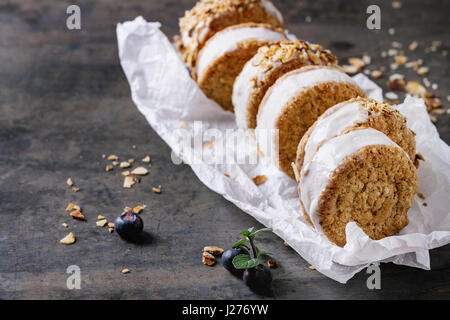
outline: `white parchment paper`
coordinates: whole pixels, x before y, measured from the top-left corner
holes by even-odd
[[[160,30],[158,22],[146,22],[141,16],[134,20],[118,24],[117,33],[120,61],[131,88],[132,99],[153,128],[181,159],[188,161],[189,148],[178,131],[189,132],[193,139],[199,138],[205,141],[204,137],[197,137],[208,129],[215,128],[214,145],[211,149],[206,148],[201,157],[194,153],[195,162],[190,158],[192,170],[204,184],[230,201],[263,224],[269,227],[321,273],[343,284],[358,272],[372,263],[388,262],[426,269],[430,269],[429,250],[450,243],[450,147],[441,140],[435,127],[430,121],[423,100],[409,97],[397,107],[408,119],[408,125],[417,135],[417,150],[426,160],[419,165],[419,191],[425,196],[428,207],[423,205],[424,201],[416,197],[409,214],[410,223],[399,234],[376,241],[372,240],[353,222],[346,226],[347,244],[342,248],[331,244],[326,237],[316,232],[307,225],[301,215],[295,182],[275,168],[263,163],[253,164],[214,164],[211,160],[214,149],[225,144],[227,137],[224,131],[236,128],[233,114],[224,111],[205,96],[189,75],[178,54],[168,39]],[[354,78],[370,97],[382,101],[382,93],[379,87],[362,74],[358,74]],[[247,152],[240,153],[238,157],[247,158],[257,148],[245,140]],[[266,175],[268,180],[257,187],[251,179],[257,175]],[[201,131],[198,127],[199,123],[194,121],[201,121]]]

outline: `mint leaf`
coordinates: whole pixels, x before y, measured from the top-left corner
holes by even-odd
[[[245,244],[247,240],[246,238],[242,238],[242,239],[235,243],[232,247],[233,248],[238,248],[240,247],[245,245],[243,244]]]
[[[272,254],[271,253],[267,251],[262,250],[258,250],[257,257],[263,256],[267,256]]]
[[[244,237],[248,236],[253,232],[254,228],[255,227],[252,227],[248,229],[241,232],[240,235],[244,236]]]
[[[266,231],[272,231],[272,229],[270,228],[264,228],[260,229],[254,232],[251,232],[248,236],[252,238],[254,238],[258,233]]]
[[[246,269],[253,268],[259,265],[259,263],[258,259],[252,258],[247,254],[240,254],[234,257],[232,262],[235,268],[238,269]]]

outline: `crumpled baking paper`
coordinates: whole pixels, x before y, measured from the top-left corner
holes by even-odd
[[[429,250],[450,243],[450,147],[440,139],[435,126],[430,122],[423,100],[408,96],[397,108],[408,118],[408,126],[416,133],[417,151],[422,154],[425,160],[420,162],[419,175],[420,182],[418,191],[425,196],[425,200],[416,197],[409,213],[410,224],[398,234],[376,241],[370,239],[353,221],[346,226],[347,244],[342,248],[330,243],[325,236],[316,232],[306,224],[301,214],[295,182],[277,169],[262,161],[256,164],[242,164],[232,163],[214,164],[213,151],[231,138],[225,135],[226,129],[236,129],[234,115],[224,111],[211,100],[207,98],[192,79],[172,44],[160,30],[159,22],[146,22],[141,16],[134,20],[117,24],[117,33],[120,61],[131,88],[132,99],[152,127],[171,148],[174,154],[186,162],[190,160],[191,167],[200,180],[212,190],[220,194],[263,224],[269,227],[321,273],[343,284],[368,265],[388,262],[430,270]],[[208,128],[215,132],[212,147],[203,149],[203,154],[192,153],[194,147],[186,142],[186,135],[204,142],[201,136]],[[364,75],[358,74],[354,78],[370,97],[382,101],[382,90]],[[246,144],[238,156],[243,161],[257,149],[253,139],[236,142]],[[257,187],[251,179],[258,175],[267,175],[267,181]],[[224,153],[237,152],[228,149],[228,143]],[[422,205],[426,200],[427,206]]]

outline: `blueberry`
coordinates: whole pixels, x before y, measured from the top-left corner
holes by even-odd
[[[233,264],[232,262],[234,257],[238,255],[239,254],[248,254],[248,251],[244,248],[231,248],[233,249],[226,250],[222,255],[221,261],[224,268],[231,272],[233,274],[239,277],[242,277],[243,269],[236,269]]]
[[[131,211],[127,211],[122,214],[116,218],[115,223],[115,229],[118,234],[123,238],[128,240],[135,239],[142,233],[143,227],[143,220],[137,215]]]
[[[264,265],[260,265],[254,268],[246,269],[243,274],[243,279],[246,285],[256,292],[266,292],[270,290],[270,285],[272,281],[272,275],[270,269]]]

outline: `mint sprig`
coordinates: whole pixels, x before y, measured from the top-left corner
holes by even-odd
[[[254,268],[261,264],[265,263],[269,257],[270,253],[264,250],[261,250],[255,246],[254,241],[255,237],[261,232],[267,231],[271,231],[271,228],[264,228],[254,231],[253,227],[243,231],[239,234],[244,237],[233,245],[233,248],[242,248],[244,247],[250,250],[250,249],[246,244],[248,240],[253,254],[253,258],[248,254],[240,254],[233,258],[233,264],[236,269],[247,269]]]

